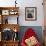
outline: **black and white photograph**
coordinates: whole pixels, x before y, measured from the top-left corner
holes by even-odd
[[[31,21],[38,19],[37,18],[37,11],[36,7],[26,7],[25,10],[25,19]]]

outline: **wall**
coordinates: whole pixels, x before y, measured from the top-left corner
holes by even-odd
[[[20,9],[22,9],[22,10],[20,10],[20,18],[19,19],[22,26],[24,25],[25,26],[26,25],[26,26],[43,26],[43,18],[44,16],[43,16],[43,6],[42,6],[42,0],[30,0],[30,1],[29,0],[26,0],[21,3],[21,8]],[[37,21],[25,21],[25,7],[37,7]],[[21,19],[20,19],[21,18]]]
[[[20,14],[19,18],[19,22],[20,26],[43,26],[44,25],[43,20],[44,20],[43,9],[43,5],[42,4],[43,0],[20,0],[22,1],[18,0],[17,1],[18,4],[16,5],[19,6],[20,10],[19,8],[19,16]],[[25,7],[37,7],[37,20],[35,21],[25,21]],[[0,0],[0,6],[2,7],[6,6],[5,7],[9,6],[7,7],[11,6],[15,6],[15,5],[14,1],[16,0],[8,0],[10,1],[6,0]]]

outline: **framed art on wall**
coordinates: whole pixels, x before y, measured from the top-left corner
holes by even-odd
[[[2,15],[9,15],[9,10],[2,10]]]
[[[25,10],[25,20],[28,21],[33,21],[37,20],[37,8],[35,7],[26,7]]]

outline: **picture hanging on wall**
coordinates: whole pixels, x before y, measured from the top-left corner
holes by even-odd
[[[33,21],[37,20],[37,8],[35,7],[26,7],[25,10],[25,20],[28,21]]]

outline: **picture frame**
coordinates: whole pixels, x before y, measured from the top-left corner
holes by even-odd
[[[35,7],[25,7],[25,20],[28,21],[33,21],[37,20],[37,8]]]
[[[2,10],[2,15],[9,15],[9,10]]]
[[[10,10],[9,13],[11,15],[16,15],[17,13],[17,11],[15,10]]]

